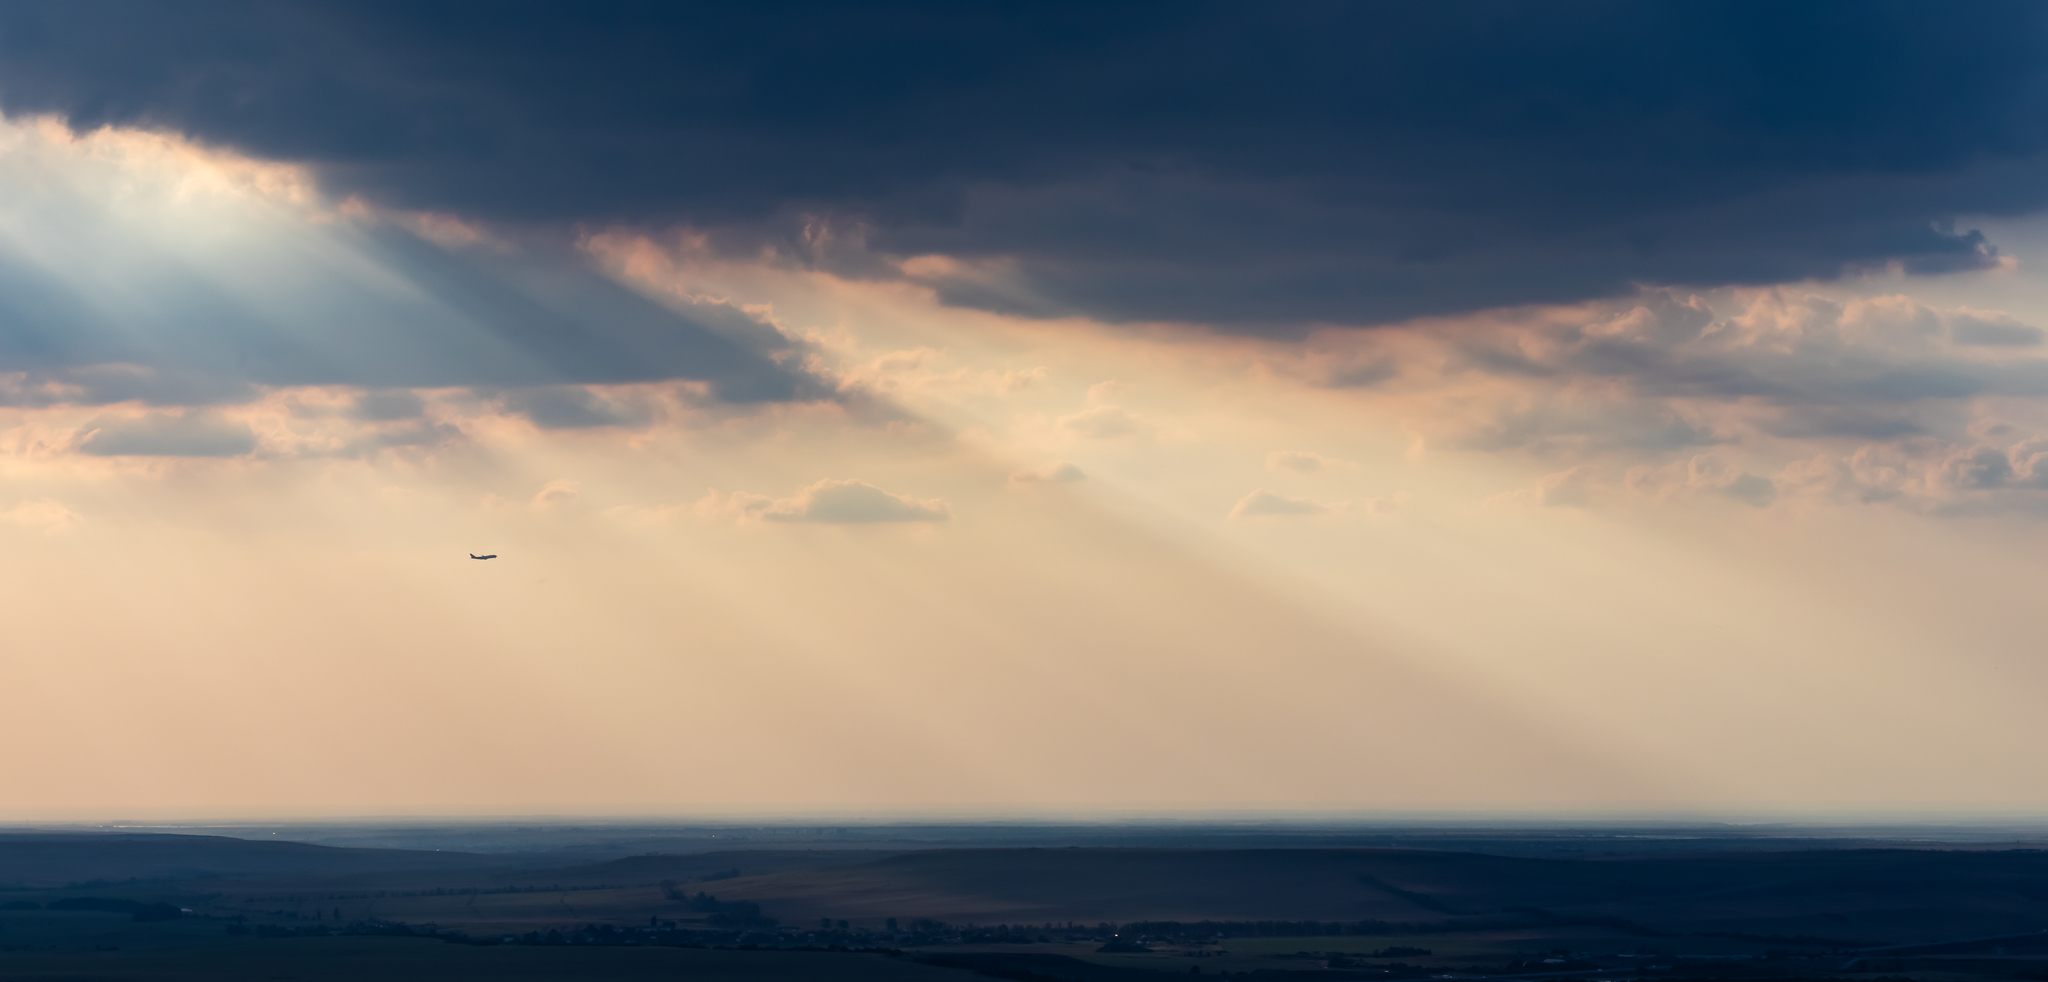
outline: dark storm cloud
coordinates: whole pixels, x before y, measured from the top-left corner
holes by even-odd
[[[262,157],[309,163],[329,189],[385,204],[509,222],[691,224],[735,252],[761,249],[858,275],[889,275],[882,257],[932,253],[1005,260],[992,272],[931,278],[949,302],[1026,313],[1181,319],[1284,334],[1305,322],[1366,323],[1509,304],[1614,295],[1639,284],[1775,283],[1891,263],[1926,274],[1983,267],[1992,246],[1950,220],[1962,213],[2019,213],[2043,207],[2044,8],[2014,3],[1045,4],[977,7],[957,4],[117,3],[64,0],[0,7],[0,105],[12,112],[61,112],[75,124],[163,126]]]

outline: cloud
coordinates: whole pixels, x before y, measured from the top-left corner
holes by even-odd
[[[1770,481],[1776,500],[1892,506],[1927,515],[1973,515],[2011,513],[2048,517],[2048,437],[2026,436],[2007,444],[1946,442],[1927,438],[1864,445],[1842,453],[1822,453],[1790,462]],[[1989,429],[2010,430],[2005,425]]]
[[[1995,315],[1989,316],[1971,313],[1958,315],[1952,321],[1951,335],[1956,344],[1999,347],[2031,347],[2040,345],[2045,333],[2039,328],[2023,324],[2008,316]]]
[[[1594,469],[1586,464],[1540,476],[1533,486],[1501,493],[1486,499],[1485,504],[1492,507],[1522,505],[1553,507],[1583,508],[1590,506],[1596,485],[1596,475]]]
[[[1113,439],[1150,433],[1152,429],[1150,424],[1122,407],[1114,405],[1099,405],[1058,419],[1056,423],[1061,428],[1086,437],[1097,439]]]
[[[1931,515],[2017,513],[2048,517],[2048,439],[2033,436],[2003,447],[1986,444],[1950,444],[1927,440],[1888,444],[1868,444],[1844,454],[1825,453],[1789,463],[1774,480],[1784,497],[1861,504],[1883,504]]]
[[[1321,380],[1323,384],[1333,388],[1368,388],[1398,377],[1401,373],[1401,364],[1390,358],[1354,361],[1348,364],[1328,366]]]
[[[723,499],[714,492],[698,504],[700,513],[733,515],[740,518],[770,522],[846,524],[947,522],[951,517],[950,507],[942,500],[916,498],[894,494],[862,481],[825,479],[782,499],[737,492]]]
[[[1653,289],[1630,301],[1489,314],[1435,326],[1370,332],[1328,332],[1316,340],[1322,357],[1340,357],[1347,345],[1376,349],[1396,342],[1420,355],[1435,354],[1439,370],[1405,379],[1400,394],[1411,406],[1429,407],[1413,423],[1436,447],[1493,452],[1516,451],[1551,457],[1625,456],[1668,461],[1671,452],[1790,441],[1834,443],[1933,436],[1954,439],[1985,399],[2036,400],[2048,394],[2048,358],[2021,342],[2032,329],[2000,311],[1934,307],[1897,294],[1840,301],[1786,288],[1692,294]]]
[[[546,483],[533,497],[531,504],[537,508],[547,508],[566,505],[576,501],[580,496],[579,483],[566,479],[558,479]]]
[[[1334,510],[1334,506],[1303,498],[1292,497],[1262,489],[1253,491],[1237,502],[1231,510],[1228,517],[1235,519],[1258,517],[1309,516],[1331,514]]]
[[[596,18],[577,6],[522,6],[454,31],[433,7],[323,3],[150,7],[96,0],[27,0],[0,8],[0,109],[61,114],[83,131],[111,123],[169,130],[265,159],[304,163],[329,193],[398,208],[515,225],[697,227],[717,249],[874,277],[900,276],[900,258],[952,257],[911,267],[953,304],[1132,321],[1180,320],[1268,332],[1626,294],[1637,284],[1768,284],[1888,266],[1923,274],[1982,268],[1996,259],[1981,235],[1948,224],[1957,213],[2020,213],[2044,206],[2041,11],[2027,5],[1399,5],[1140,4],[1109,10],[1034,5],[993,11],[933,4],[893,18],[854,8],[737,5],[710,11],[651,5]]]
[[[1415,497],[1411,492],[1400,491],[1389,495],[1366,498],[1354,503],[1357,510],[1370,517],[1381,518],[1393,515],[1410,507],[1414,503]]]
[[[1654,291],[1621,313],[1592,313],[1586,320],[1553,322],[1544,332],[1542,353],[1531,360],[1566,379],[1590,376],[1628,379],[1643,395],[1708,399],[1756,399],[1791,407],[1965,399],[1986,394],[2037,395],[2048,391],[2048,361],[2031,358],[1991,358],[1941,345],[1945,333],[1963,344],[1985,346],[1987,337],[2004,339],[1995,346],[2014,348],[2030,329],[1997,312],[1934,309],[1904,296],[1879,296],[1840,302],[1786,288],[1736,294],[1711,307],[1705,298]]]
[[[424,403],[420,396],[408,390],[375,390],[359,393],[353,401],[351,413],[356,419],[368,421],[390,421],[410,419],[420,416],[424,409]]]
[[[1777,487],[1771,479],[1741,470],[1715,454],[1700,454],[1660,468],[1640,467],[1632,469],[1625,478],[1625,487],[1633,493],[1663,498],[1695,494],[1709,494],[1729,498],[1757,507],[1769,505],[1777,497]]]
[[[1759,426],[1770,435],[1792,439],[1820,439],[1844,437],[1858,439],[1894,439],[1921,433],[1923,428],[1899,411],[1886,411],[1867,406],[1793,407],[1776,418],[1762,421]]]
[[[201,415],[152,414],[144,417],[98,417],[78,429],[78,451],[89,455],[112,456],[232,457],[252,453],[256,446],[255,437],[247,424]]]
[[[1313,473],[1321,471],[1345,471],[1356,470],[1359,465],[1354,462],[1327,457],[1303,451],[1273,451],[1267,455],[1266,466],[1269,471],[1291,471],[1301,473]]]
[[[1536,401],[1534,405],[1510,406],[1463,427],[1446,444],[1460,449],[1486,451],[1530,450],[1545,453],[1588,453],[1616,450],[1629,452],[1660,451],[1713,444],[1720,438],[1670,408],[1656,405],[1616,406],[1610,401],[1559,398]]]
[[[1937,478],[1942,485],[1961,491],[1986,490],[2003,487],[2010,484],[2016,473],[2006,453],[1995,447],[1977,446],[1953,453],[1938,465]]]
[[[19,526],[41,531],[47,534],[56,534],[82,523],[85,519],[61,503],[52,499],[37,499],[21,502],[1,513],[0,517]]]
[[[1010,482],[1018,484],[1061,483],[1071,483],[1083,481],[1088,477],[1079,467],[1071,463],[1058,462],[1046,464],[1040,467],[1016,472],[1011,475]]]
[[[502,399],[507,410],[524,416],[536,426],[545,429],[587,428],[646,424],[652,415],[644,405],[623,404],[603,398],[586,388],[574,386],[553,386],[518,390],[506,394]]]
[[[239,403],[254,397],[258,389],[246,380],[208,372],[116,361],[83,365],[28,368],[10,372],[4,371],[12,360],[18,367],[25,359],[10,359],[0,343],[0,405],[24,407],[67,405],[94,406],[133,401],[152,406],[202,406]],[[122,357],[142,357],[140,350],[123,353]],[[4,343],[5,328],[0,328],[0,341]]]
[[[399,425],[376,429],[360,435],[348,444],[340,455],[360,455],[390,448],[438,446],[464,439],[464,434],[459,427],[416,419],[401,421]]]

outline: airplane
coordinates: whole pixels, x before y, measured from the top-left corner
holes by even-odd
[[[469,558],[476,560],[488,560],[497,558],[497,554],[493,554],[480,556],[473,554],[469,554]]]

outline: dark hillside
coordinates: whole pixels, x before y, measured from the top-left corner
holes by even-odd
[[[226,837],[165,834],[20,833],[0,835],[0,888],[58,887],[73,883],[229,875],[301,873],[318,874],[405,870],[453,870],[502,862],[492,857],[452,852],[338,848],[283,841],[253,841]]]
[[[896,855],[895,851],[869,850],[819,850],[777,849],[773,850],[738,850],[672,855],[633,856],[600,863],[499,875],[504,876],[541,878],[565,884],[604,883],[646,883],[664,880],[696,881],[734,878],[731,874],[755,876],[792,870],[818,869],[860,865]]]

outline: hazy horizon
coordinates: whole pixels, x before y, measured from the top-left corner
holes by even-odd
[[[1654,811],[1644,810],[1496,811],[1142,808],[1005,812],[972,809],[900,811],[740,808],[691,812],[629,811],[342,813],[220,812],[150,815],[139,812],[111,814],[0,815],[0,831],[87,828],[171,829],[314,826],[385,828],[413,825],[452,828],[570,825],[599,827],[816,829],[821,828],[1173,828],[1362,831],[1498,830],[1755,829],[1814,829],[1837,833],[1861,830],[1959,829],[2048,830],[2048,810],[1933,809]]]

